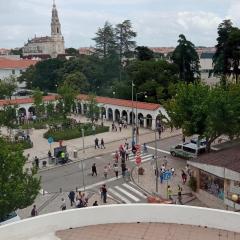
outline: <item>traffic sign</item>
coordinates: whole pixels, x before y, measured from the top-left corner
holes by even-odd
[[[173,174],[169,171],[165,171],[163,174],[163,180],[167,181],[170,180],[170,179],[172,175]]]
[[[52,137],[50,137],[48,139],[48,143],[50,144],[54,142],[52,141],[54,141]]]

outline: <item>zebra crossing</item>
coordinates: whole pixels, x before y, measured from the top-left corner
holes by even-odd
[[[128,182],[120,185],[114,186],[108,189],[108,194],[109,192],[110,196],[119,200],[124,203],[131,203],[146,202],[146,200],[147,196],[139,190],[137,186],[132,182]]]
[[[154,157],[152,156],[154,155],[150,154],[144,152],[141,152],[142,163],[148,161],[149,161]],[[132,153],[130,153],[129,156],[129,161],[134,162],[135,160],[135,155]]]

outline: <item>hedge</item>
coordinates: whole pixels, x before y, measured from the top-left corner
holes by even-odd
[[[92,130],[92,125],[90,124],[80,124],[75,127],[71,128],[67,128],[60,130],[49,130],[42,136],[47,139],[51,136],[54,140],[56,142],[60,140],[68,140],[82,137],[82,132],[81,130],[83,127],[84,131],[84,136],[87,136],[105,132],[107,132],[109,131],[109,127],[107,126],[101,126],[97,125],[95,131]]]

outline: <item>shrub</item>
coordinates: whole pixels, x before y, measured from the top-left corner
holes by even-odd
[[[196,192],[197,188],[197,181],[195,177],[193,176],[191,176],[189,180],[189,183],[188,184],[192,191]]]

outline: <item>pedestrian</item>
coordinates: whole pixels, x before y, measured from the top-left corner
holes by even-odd
[[[107,189],[105,183],[102,187],[103,203],[107,203]]]
[[[178,187],[178,200],[180,204],[184,204],[182,202],[182,188],[179,184]]]
[[[95,140],[95,149],[97,148],[101,148],[99,146],[99,139],[97,137]]]
[[[182,138],[182,142],[185,143],[185,136],[183,134]]]
[[[144,153],[147,153],[148,152],[146,143],[143,144],[143,149]]]
[[[125,144],[126,149],[128,149],[129,145],[127,138],[125,140],[124,146]]]
[[[118,168],[118,164],[116,162],[113,167],[113,169],[115,173],[116,178],[118,178],[118,170],[119,172]]]
[[[161,139],[161,127],[158,128],[159,139]]]
[[[97,177],[97,170],[96,165],[97,164],[93,163],[92,168],[92,176],[95,174]]]
[[[38,170],[39,168],[39,159],[36,155],[34,159],[35,165],[35,166]]]
[[[172,190],[170,186],[171,185],[168,185],[167,190],[167,195],[168,199],[172,200]]]
[[[70,191],[68,195],[68,196],[70,200],[70,204],[72,207],[74,202],[75,204],[75,192],[74,191]]]
[[[189,176],[191,176],[191,171],[189,165],[187,164],[185,168],[186,171]]]
[[[115,126],[113,121],[112,126],[112,131],[116,130],[115,129]]]
[[[61,201],[60,209],[63,211],[66,210],[66,203],[64,198],[62,198]]]
[[[122,128],[122,124],[120,122],[119,126],[119,130],[121,133]]]
[[[93,204],[93,206],[98,206],[98,202],[96,200]]]
[[[163,173],[164,172],[160,171],[160,182],[162,185],[163,181]]]
[[[104,169],[104,174],[105,180],[107,178],[108,172],[108,168],[109,170],[108,166],[105,166]]]
[[[125,156],[126,157],[126,161],[130,160],[129,159],[129,156],[130,152],[129,148],[127,146]]]
[[[36,205],[34,205],[31,211],[31,217],[34,217],[38,215],[37,208],[36,210]]]
[[[183,184],[185,184],[187,180],[187,175],[182,169],[182,175],[181,173]]]
[[[104,148],[105,150],[105,146],[103,138],[101,140],[101,149]]]
[[[161,171],[164,172],[165,172],[165,164],[162,164],[161,167]]]
[[[124,179],[125,177],[126,166],[125,162],[123,162],[121,163],[122,175]]]
[[[171,169],[172,176],[174,177],[175,173],[175,170],[173,166]]]
[[[119,158],[119,155],[117,150],[115,153],[115,162],[118,162]]]
[[[48,156],[49,160],[53,157],[52,156],[50,149],[48,152]]]
[[[166,156],[165,155],[163,161],[164,163],[166,169],[167,167],[168,161]]]

